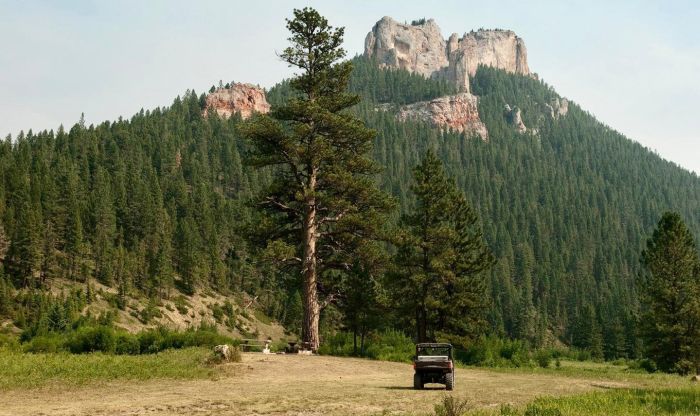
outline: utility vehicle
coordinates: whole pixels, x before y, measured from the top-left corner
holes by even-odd
[[[413,364],[414,368],[414,389],[423,389],[426,383],[437,383],[444,384],[447,390],[453,390],[454,386],[454,372],[453,349],[452,345],[447,343],[420,343],[416,345],[416,353]]]

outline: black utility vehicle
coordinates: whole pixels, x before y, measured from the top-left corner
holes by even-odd
[[[447,390],[453,390],[454,384],[454,373],[453,348],[451,344],[445,343],[420,343],[416,345],[416,355],[414,359],[414,389],[422,389],[426,383],[437,383],[444,384]]]

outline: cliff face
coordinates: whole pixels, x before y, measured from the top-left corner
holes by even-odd
[[[445,96],[430,101],[418,102],[400,107],[397,113],[397,118],[403,121],[410,119],[425,121],[429,122],[435,126],[440,128],[479,136],[484,140],[488,140],[488,132],[485,126],[479,117],[478,108],[478,97],[468,93],[462,93],[452,96]]]
[[[464,91],[469,92],[469,77],[474,75],[479,65],[486,65],[525,75],[530,74],[524,41],[511,31],[495,30],[481,30],[464,34],[460,39],[456,33],[452,34],[446,43],[435,21],[431,19],[420,25],[408,25],[399,23],[388,17],[383,17],[373,28],[365,39],[365,54],[375,59],[381,66],[403,69],[420,74],[426,77],[445,78],[455,83]]]
[[[448,66],[447,56],[445,52],[446,44],[436,23],[431,19],[421,25],[416,26],[401,24],[388,17],[383,17],[368,34],[365,41],[365,54],[372,57],[382,66],[402,69],[420,74],[428,78],[438,76],[443,69]]]
[[[215,111],[222,117],[227,118],[235,113],[239,113],[244,120],[250,117],[254,112],[267,113],[270,111],[270,106],[266,99],[264,90],[253,85],[240,83],[234,83],[228,88],[218,88],[206,97],[206,107],[205,112],[211,111]]]
[[[481,30],[465,34],[459,39],[456,33],[452,34],[447,43],[446,51],[449,63],[446,77],[465,90],[469,90],[469,77],[474,76],[479,65],[489,66],[520,74],[526,75],[530,73],[527,61],[527,51],[523,40],[515,35],[513,31],[491,30]]]

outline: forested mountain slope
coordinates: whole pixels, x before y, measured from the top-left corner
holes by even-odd
[[[700,236],[700,179],[605,126],[573,103],[566,116],[551,118],[545,105],[557,96],[550,87],[530,77],[482,67],[471,80],[470,91],[479,97],[479,114],[489,131],[489,141],[437,129],[426,123],[397,121],[392,106],[379,108],[379,104],[401,105],[456,93],[453,85],[397,70],[381,70],[365,58],[356,58],[351,88],[365,98],[355,111],[378,133],[373,154],[384,170],[377,178],[381,186],[397,198],[402,212],[413,203],[410,192],[411,170],[430,147],[437,151],[448,171],[478,210],[487,239],[499,260],[491,273],[492,306],[489,314],[492,330],[496,334],[527,339],[536,344],[557,339],[583,348],[602,349],[610,356],[635,353],[634,316],[637,301],[634,286],[642,246],[663,210],[680,211],[696,236]],[[250,293],[267,313],[292,329],[299,326],[300,306],[297,278],[280,272],[246,240],[245,229],[255,216],[251,199],[271,178],[269,171],[252,169],[243,164],[246,144],[238,132],[239,117],[204,116],[205,96],[188,92],[169,107],[140,112],[130,119],[87,126],[80,122],[68,130],[21,134],[0,143],[0,257],[4,266],[0,283],[0,314],[25,328],[47,325],[45,315],[54,303],[68,305],[70,295],[48,296],[48,289],[56,279],[69,279],[89,286],[91,278],[117,289],[117,297],[167,298],[211,288],[224,294]],[[528,133],[518,133],[503,106],[518,106]],[[273,106],[290,93],[286,83],[281,83],[267,94]],[[327,325],[343,320],[328,316]]]
[[[494,306],[491,313],[492,328],[502,334],[541,342],[551,333],[577,346],[590,348],[602,340],[607,348],[634,350],[633,314],[636,310],[635,279],[640,272],[639,253],[663,211],[672,210],[680,212],[696,235],[700,237],[700,177],[664,160],[606,126],[573,103],[566,115],[552,118],[546,105],[559,97],[551,87],[528,76],[510,74],[500,70],[481,67],[471,81],[471,92],[480,97],[479,112],[490,133],[489,142],[440,131],[425,124],[397,122],[391,112],[375,111],[374,96],[385,102],[405,103],[418,87],[395,87],[392,80],[354,84],[367,99],[360,110],[367,123],[379,131],[374,155],[386,169],[380,178],[384,187],[400,198],[404,210],[410,203],[410,168],[415,165],[428,147],[435,148],[449,171],[479,212],[487,238],[499,260],[491,275]],[[504,111],[505,104],[520,107],[524,124],[536,132],[518,133]],[[398,71],[382,71],[372,74],[371,65],[359,59],[355,65],[371,79],[406,77]],[[413,77],[407,84],[422,81]]]

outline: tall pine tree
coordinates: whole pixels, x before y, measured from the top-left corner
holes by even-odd
[[[277,166],[276,177],[261,204],[267,211],[268,238],[282,241],[294,249],[295,253],[289,260],[296,262],[303,276],[302,302],[303,306],[302,339],[313,351],[319,347],[319,320],[322,305],[333,298],[319,299],[319,286],[325,286],[320,279],[330,270],[348,270],[352,263],[352,254],[362,241],[376,236],[383,221],[382,216],[391,206],[390,199],[376,188],[373,176],[379,171],[369,156],[375,134],[347,110],[359,102],[359,96],[347,92],[352,63],[341,59],[346,55],[342,45],[344,28],[333,28],[314,8],[294,9],[294,19],[287,21],[291,44],[281,55],[282,60],[301,71],[290,83],[295,93],[282,105],[274,108],[270,114],[257,117],[245,126],[244,131],[254,146],[248,162],[258,167]]]
[[[662,217],[642,254],[642,261],[649,275],[642,281],[641,294],[642,314],[641,327],[648,354],[662,370],[684,373],[698,370],[700,355],[700,263],[693,237],[678,213],[666,212]]]
[[[432,151],[428,151],[421,164],[414,169],[414,182],[412,189],[417,199],[417,206],[402,221],[405,228],[398,244],[399,248],[396,261],[399,269],[393,276],[395,293],[407,315],[412,312],[418,342],[426,342],[444,334],[472,338],[478,336],[484,329],[487,303],[486,276],[481,273],[492,265],[494,257],[484,241],[477,217],[464,196],[447,176],[441,162]]]

